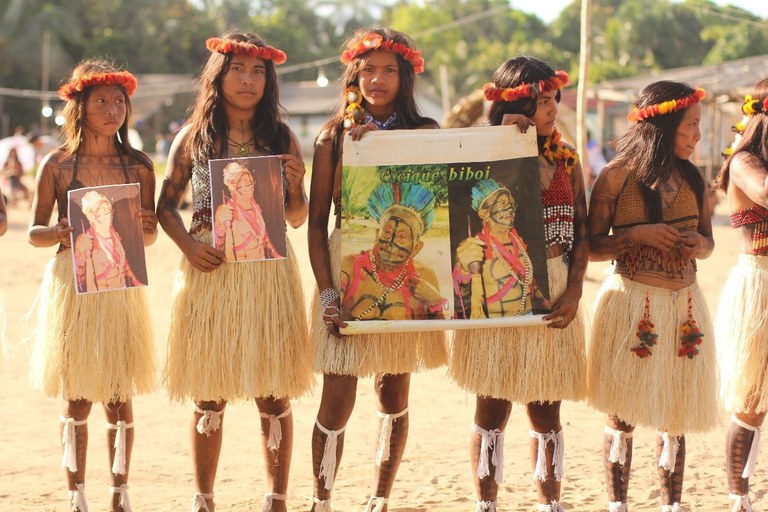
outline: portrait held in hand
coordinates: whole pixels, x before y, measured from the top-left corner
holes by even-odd
[[[212,201],[214,212],[213,233],[213,242],[215,247],[224,252],[226,261],[230,262],[285,258],[285,221],[282,174],[279,160],[274,157],[250,157],[248,158],[220,159],[210,160]]]
[[[128,184],[86,188],[69,191],[69,216],[72,227],[74,272],[78,293],[93,293],[147,285],[147,277],[141,221],[137,221],[137,212],[141,209],[139,184]]]

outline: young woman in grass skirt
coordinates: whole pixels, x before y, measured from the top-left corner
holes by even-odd
[[[192,449],[197,492],[193,498],[192,512],[214,511],[214,484],[223,435],[223,417],[226,403],[240,399],[254,399],[261,414],[261,438],[269,490],[264,510],[285,511],[292,446],[293,422],[289,400],[308,392],[313,381],[305,311],[299,273],[289,244],[287,259],[225,263],[224,252],[213,247],[209,159],[276,154],[282,162],[286,221],[295,229],[304,223],[307,213],[307,201],[303,185],[305,169],[297,138],[281,120],[275,66],[287,60],[285,54],[252,34],[234,32],[206,41],[211,54],[199,78],[200,89],[189,119],[172,144],[158,206],[158,215],[163,228],[185,254],[175,281],[166,373],[167,393],[175,400],[193,399]],[[194,212],[189,230],[185,229],[178,207],[191,180]]]
[[[626,511],[632,452],[634,426],[643,425],[657,429],[657,448],[660,497],[663,512],[680,510],[685,459],[685,432],[702,432],[715,426],[717,419],[717,375],[714,338],[707,306],[696,279],[696,260],[710,256],[714,243],[704,181],[698,168],[689,161],[700,139],[701,102],[705,91],[678,82],[660,81],[649,85],[640,92],[629,120],[636,122],[620,140],[616,158],[600,173],[592,191],[589,216],[591,260],[615,260],[615,271],[603,284],[596,301],[588,355],[588,399],[591,405],[609,415],[605,430],[603,455],[610,511]]]
[[[62,395],[66,402],[61,418],[64,453],[61,465],[65,466],[72,511],[87,512],[84,490],[89,416],[93,402],[102,402],[107,416],[107,432],[112,468],[111,511],[130,512],[127,482],[134,436],[132,395],[150,391],[155,383],[154,353],[148,306],[143,287],[131,287],[99,293],[78,295],[70,239],[72,228],[67,217],[67,191],[85,187],[133,183],[140,183],[141,207],[136,222],[142,225],[145,246],[153,243],[157,235],[154,205],[155,178],[153,164],[147,156],[131,147],[128,136],[131,108],[130,97],[136,88],[136,79],[126,71],[120,71],[108,62],[94,59],[81,62],[58,93],[65,102],[64,144],[44,157],[39,169],[29,231],[29,242],[38,247],[58,246],[57,254],[47,266],[35,308],[38,319],[32,363],[33,384],[49,396]],[[55,207],[57,211],[57,223],[49,225]]]
[[[314,370],[323,373],[323,392],[312,441],[313,465],[315,480],[314,512],[331,511],[330,498],[343,447],[345,427],[354,407],[358,378],[374,375],[378,404],[378,413],[381,432],[376,460],[375,487],[366,507],[367,511],[385,511],[404,450],[408,431],[408,397],[411,372],[444,365],[447,358],[443,332],[420,332],[341,336],[338,329],[342,326],[339,292],[342,266],[340,252],[342,146],[345,136],[358,141],[367,131],[389,129],[437,129],[437,122],[419,115],[414,96],[415,74],[423,71],[424,60],[406,35],[387,28],[360,29],[345,45],[342,62],[346,65],[342,79],[342,98],[337,114],[326,123],[316,141],[313,168],[308,232],[311,261],[319,292],[313,307],[311,333],[314,351]],[[413,296],[412,290],[387,292],[375,274],[347,276],[356,283],[362,281],[390,301],[401,296]],[[331,203],[334,207],[336,228],[329,239],[327,232]],[[365,318],[376,318],[382,308],[369,307]],[[401,283],[407,287],[418,286],[416,276]],[[411,211],[409,218],[416,218],[415,210],[407,206]]]
[[[768,78],[757,84],[753,93],[746,97],[742,109],[746,117],[740,124],[741,136],[735,144],[719,175],[718,185],[727,194],[732,228],[738,230],[741,246],[737,264],[731,271],[722,292],[715,322],[722,376],[722,397],[725,407],[732,415],[726,438],[726,465],[730,497],[733,501],[732,512],[752,511],[749,493],[749,478],[754,474],[760,435],[768,407],[768,380],[765,375],[768,364],[768,344],[765,339],[768,328],[768,218]]]
[[[477,395],[470,454],[477,497],[477,511],[496,511],[498,487],[502,481],[504,433],[513,402],[525,404],[529,419],[533,475],[538,491],[538,510],[556,512],[564,510],[559,504],[563,463],[564,443],[560,412],[561,400],[582,400],[585,392],[585,317],[579,305],[588,257],[585,190],[582,172],[575,150],[560,140],[560,135],[555,126],[561,89],[570,83],[565,72],[554,70],[543,61],[530,56],[520,56],[508,60],[497,69],[491,82],[485,86],[486,99],[492,101],[489,117],[490,125],[517,124],[524,131],[532,122],[537,133],[540,177],[544,210],[547,265],[552,312],[543,318],[552,322],[546,326],[455,331],[449,374],[459,385]]]

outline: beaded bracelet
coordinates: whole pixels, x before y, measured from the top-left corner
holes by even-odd
[[[334,288],[330,287],[321,291],[319,295],[320,299],[322,305],[324,310],[331,306],[334,301],[340,298],[338,292]]]

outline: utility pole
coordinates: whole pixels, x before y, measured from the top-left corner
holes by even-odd
[[[591,0],[581,0],[581,13],[579,73],[577,94],[576,117],[576,146],[582,162],[585,178],[590,172],[587,155],[587,142],[586,117],[588,105],[586,96],[591,48]]]
[[[48,135],[48,118],[52,115],[52,110],[48,99],[45,93],[48,91],[49,86],[50,64],[50,31],[46,30],[43,33],[42,56],[42,69],[41,88],[43,95],[41,110],[41,135]]]

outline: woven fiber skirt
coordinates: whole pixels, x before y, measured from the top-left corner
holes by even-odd
[[[295,398],[307,392],[314,383],[303,295],[299,274],[292,249],[288,243],[288,259],[226,263],[211,273],[198,272],[184,257],[176,274],[165,377],[168,393],[172,399],[191,398],[200,401],[234,400],[260,397]],[[204,234],[201,241],[208,242],[210,235]]]
[[[768,411],[768,379],[766,375],[768,368],[768,256],[756,256],[741,254],[736,265],[732,270],[723,288],[715,322],[718,344],[718,352],[722,375],[721,395],[725,408],[731,412],[743,412],[750,408],[759,414]]]
[[[529,326],[455,331],[449,373],[459,386],[475,394],[522,403],[538,401],[579,400],[584,399],[586,390],[585,343],[587,321],[584,304],[580,304],[576,317],[566,329],[556,329],[545,326]],[[567,287],[568,267],[562,256],[547,260],[551,297],[559,297]]]
[[[3,302],[2,295],[0,292],[0,348],[2,351],[0,354],[4,356],[7,353],[6,336],[7,320],[4,303]]]
[[[705,431],[716,426],[718,419],[718,375],[713,330],[706,302],[697,284],[676,291],[645,285],[615,274],[606,279],[597,296],[588,355],[588,401],[596,409],[615,416],[627,423],[655,428],[673,435]],[[678,355],[683,345],[681,339],[681,327],[689,318],[689,303],[691,307],[690,315],[704,336],[698,348],[700,353],[691,358]],[[657,342],[651,349],[651,355],[642,358],[630,349],[640,346],[639,323],[644,317],[646,303]]]
[[[322,319],[322,310],[317,290],[313,299],[311,335],[314,351],[313,370],[320,373],[365,377],[377,373],[400,374],[438,367],[447,363],[447,353],[444,333],[439,331],[350,335],[339,339],[329,334]],[[336,228],[329,239],[329,248],[331,256],[331,269],[340,269],[341,231]],[[339,271],[334,274],[334,286],[339,287]]]
[[[155,383],[154,349],[148,305],[144,290],[138,287],[106,292],[77,295],[71,253],[62,250],[47,266],[33,312],[36,317],[35,342],[31,363],[31,377],[34,387],[51,396],[61,395],[68,400],[87,400],[97,402],[127,401],[135,394],[151,391]]]

